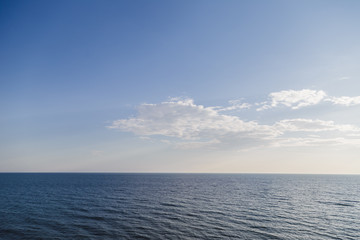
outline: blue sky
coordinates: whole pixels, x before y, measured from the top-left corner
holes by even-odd
[[[360,31],[358,26],[360,5],[358,1],[260,1],[2,1],[0,7],[0,171],[109,171],[132,172],[278,172],[301,173],[360,173],[360,82]]]

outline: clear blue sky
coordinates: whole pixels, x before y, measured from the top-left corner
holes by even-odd
[[[360,129],[360,27],[360,1],[38,1],[12,1],[0,2],[0,171],[76,171],[187,172],[293,172],[316,173],[360,173]]]

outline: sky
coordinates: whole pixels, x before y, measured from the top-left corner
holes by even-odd
[[[31,1],[3,0],[0,6],[0,172],[164,172],[356,174],[360,172],[360,1],[308,1],[266,0],[244,1],[197,0],[153,1],[90,1]]]

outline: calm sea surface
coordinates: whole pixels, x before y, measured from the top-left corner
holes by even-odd
[[[360,176],[332,175],[278,175],[244,174],[70,174],[66,173],[56,174],[5,174],[0,174],[0,239],[176,239],[360,239]]]

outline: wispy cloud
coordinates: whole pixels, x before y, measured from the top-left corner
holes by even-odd
[[[350,78],[351,77],[344,76],[342,77],[341,77],[337,80],[342,81],[349,80]]]
[[[338,105],[351,106],[360,104],[360,96],[354,97],[343,96],[341,97],[331,97],[324,100],[332,103]]]
[[[327,96],[325,92],[321,90],[317,91],[317,90],[304,89],[302,90],[286,90],[278,92],[274,92],[269,94],[270,102],[264,102],[261,107],[257,109],[259,111],[283,105],[284,106],[289,107],[293,109],[300,109],[298,108],[314,105],[319,103]]]
[[[283,106],[288,107],[295,110],[301,108],[316,105],[322,102],[330,102],[336,105],[351,106],[360,104],[360,96],[353,97],[345,96],[339,97],[329,96],[322,90],[318,90],[305,89],[301,90],[287,90],[275,92],[269,94],[269,101],[265,101],[260,103],[256,103],[255,105],[260,106],[255,110],[260,111],[277,107]]]
[[[229,102],[230,106],[226,107],[214,107],[219,111],[231,111],[245,109],[250,109],[252,105],[248,103],[245,103],[240,100],[230,100]]]
[[[108,128],[123,131],[131,132],[137,135],[143,139],[147,139],[156,136],[165,138],[168,143],[174,144],[179,148],[185,149],[194,148],[212,147],[244,149],[265,146],[303,146],[331,144],[349,144],[353,142],[359,142],[359,136],[360,130],[357,126],[345,124],[337,124],[332,121],[327,121],[316,119],[306,119],[302,118],[288,119],[284,119],[274,123],[272,125],[260,124],[255,121],[246,121],[237,116],[223,113],[224,108],[220,107],[206,107],[202,105],[196,105],[192,99],[172,99],[168,101],[155,104],[143,104],[138,107],[138,113],[135,117],[113,121]],[[322,91],[315,91],[313,92],[303,91],[302,94],[290,94],[285,93],[283,102],[287,102],[291,106],[296,107],[302,104],[313,104],[326,96]],[[302,101],[300,96],[312,96],[312,100],[306,101]],[[279,101],[278,94],[273,95]],[[290,100],[292,95],[295,100]]]
[[[296,138],[294,137],[292,138],[284,138],[278,139],[272,143],[273,148],[274,147],[319,147],[323,146],[327,147],[332,146],[338,146],[359,147],[360,145],[360,139],[352,139],[341,137],[324,138],[316,137],[300,137]]]
[[[284,132],[301,132],[299,131],[308,132],[320,132],[329,131],[352,132],[360,132],[360,128],[357,127],[353,125],[345,124],[336,124],[332,121],[325,121],[317,119],[316,120],[308,119],[286,119],[278,122],[274,125],[279,131]]]
[[[142,104],[138,109],[138,115],[133,118],[116,120],[108,128],[131,132],[141,136],[150,136],[155,135],[178,138],[185,140],[206,140],[211,141],[222,138],[229,135],[235,134],[241,138],[260,138],[272,136],[278,134],[271,126],[261,125],[254,121],[242,121],[239,117],[230,115],[220,114],[221,109],[219,110],[213,107],[206,107],[194,104],[193,99],[184,99],[186,100],[169,101],[156,104]]]

